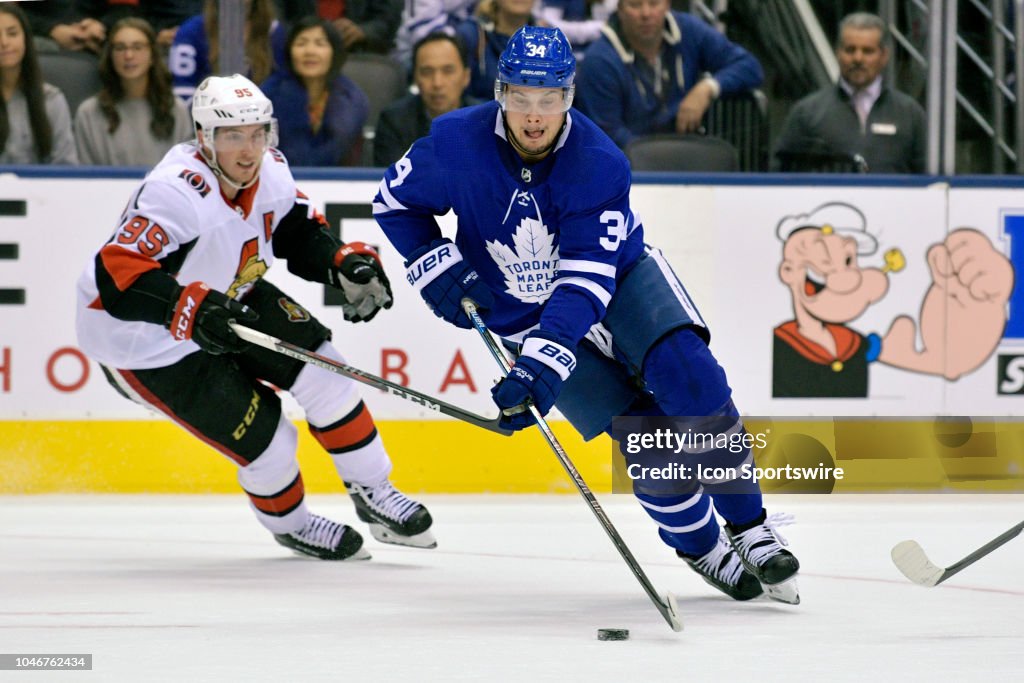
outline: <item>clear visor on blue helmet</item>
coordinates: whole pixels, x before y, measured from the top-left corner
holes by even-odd
[[[567,112],[571,106],[574,95],[574,86],[559,88],[544,88],[528,86],[520,86],[503,83],[499,77],[495,84],[495,98],[505,112],[529,114],[551,115]]]

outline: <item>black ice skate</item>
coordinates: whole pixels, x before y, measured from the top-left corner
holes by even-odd
[[[795,576],[799,569],[799,562],[793,554],[783,548],[787,543],[776,530],[776,526],[792,522],[792,516],[775,514],[769,519],[763,509],[761,515],[752,522],[741,526],[725,525],[725,532],[746,568],[759,580],[770,599],[791,604],[799,604],[800,600]]]
[[[346,487],[355,505],[359,519],[369,524],[371,533],[379,542],[423,548],[434,548],[437,544],[431,531],[432,519],[426,508],[398,491],[387,479],[374,487],[370,487],[346,482]]]
[[[676,554],[686,562],[711,585],[736,600],[743,601],[758,597],[763,593],[761,584],[756,577],[747,570],[735,551],[724,537],[720,536],[714,548],[703,556],[692,557],[677,549]]]
[[[360,534],[347,525],[337,523],[320,516],[311,514],[305,527],[299,531],[286,534],[275,534],[274,538],[280,544],[291,549],[297,554],[325,560],[370,559],[370,555],[363,545],[363,540]]]

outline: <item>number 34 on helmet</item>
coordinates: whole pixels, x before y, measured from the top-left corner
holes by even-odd
[[[508,85],[536,88],[558,88],[562,90],[561,111],[566,111],[571,107],[575,88],[574,83],[576,60],[569,42],[560,29],[534,26],[523,26],[512,36],[499,59],[495,84],[495,98],[505,110],[508,106],[506,95]]]

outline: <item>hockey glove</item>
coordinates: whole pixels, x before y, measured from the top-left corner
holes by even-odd
[[[336,253],[334,259],[334,267],[329,276],[330,284],[342,291],[345,301],[342,305],[344,318],[351,322],[369,321],[383,308],[391,308],[393,301],[390,283],[384,272],[382,264],[376,251],[370,246],[361,242],[351,242],[341,247]]]
[[[536,422],[526,406],[528,401],[534,405],[542,415],[546,415],[554,405],[564,382],[575,367],[576,360],[573,352],[564,341],[548,333],[538,330],[527,336],[518,359],[506,377],[491,389],[494,401],[501,410],[500,426],[515,431],[532,425]]]
[[[462,299],[468,297],[475,302],[480,312],[484,312],[493,306],[493,296],[478,274],[463,258],[457,246],[447,238],[436,240],[412,253],[406,263],[408,282],[419,292],[435,315],[460,328],[468,329],[472,326],[461,305]]]
[[[204,282],[194,282],[179,289],[178,295],[169,308],[166,325],[177,341],[193,340],[202,350],[214,355],[240,352],[248,345],[239,338],[229,325],[230,322],[252,322],[258,319],[257,313],[250,308],[218,291],[210,289]]]

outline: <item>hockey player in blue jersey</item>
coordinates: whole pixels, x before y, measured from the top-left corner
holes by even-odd
[[[386,173],[374,202],[374,215],[390,241],[406,259],[407,278],[438,316],[463,329],[471,326],[459,303],[465,296],[475,301],[488,327],[519,353],[513,369],[491,392],[506,426],[517,430],[535,423],[522,404],[531,400],[544,415],[555,405],[587,440],[609,429],[615,415],[715,416],[741,428],[724,372],[707,347],[709,335],[701,316],[659,251],[644,244],[642,224],[629,205],[631,174],[627,160],[610,139],[586,117],[571,109],[575,61],[568,41],[558,29],[525,26],[512,37],[500,60],[494,102],[452,112],[435,120],[430,135],[417,141]],[[758,482],[692,483],[672,490],[635,481],[634,491],[641,505],[659,526],[660,537],[709,583],[739,601],[762,595],[796,603],[797,559],[783,547],[763,508]],[[454,209],[459,221],[455,242],[443,238],[435,218]],[[738,466],[752,457],[748,449],[738,454],[723,452],[716,464]],[[715,509],[725,521],[722,535]]]

